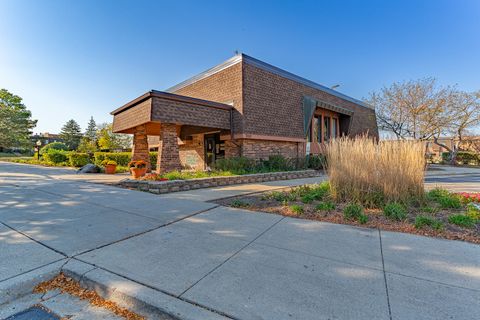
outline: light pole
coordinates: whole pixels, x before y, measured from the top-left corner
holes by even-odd
[[[39,153],[40,147],[42,144],[42,143],[39,139],[36,143],[36,149],[35,147],[37,154],[37,160],[41,159],[40,158],[40,154]]]

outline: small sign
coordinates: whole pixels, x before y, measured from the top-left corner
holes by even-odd
[[[192,166],[192,167],[197,165],[198,159],[196,156],[197,155],[193,155],[189,154],[191,155],[186,155],[186,163],[188,166]]]

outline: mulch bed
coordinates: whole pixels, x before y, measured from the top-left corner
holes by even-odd
[[[36,286],[33,293],[45,293],[52,290],[59,289],[62,293],[66,293],[79,298],[82,300],[86,300],[92,305],[104,308],[109,310],[115,314],[128,320],[144,320],[145,318],[127,309],[120,307],[116,303],[105,299],[98,295],[95,291],[84,289],[78,282],[71,278],[66,276],[62,273],[50,280],[41,283]]]
[[[480,244],[480,224],[471,229],[464,228],[451,224],[447,220],[449,215],[463,212],[460,210],[440,210],[435,213],[435,218],[443,222],[445,227],[441,230],[436,230],[429,227],[418,229],[414,226],[415,217],[420,214],[427,215],[426,213],[411,211],[408,214],[406,221],[397,221],[389,219],[383,215],[382,209],[365,209],[365,213],[368,217],[368,223],[362,224],[355,220],[345,219],[343,215],[343,208],[347,205],[343,203],[336,204],[336,209],[329,211],[316,211],[315,207],[318,201],[309,204],[305,204],[300,201],[292,201],[287,204],[290,206],[285,206],[280,202],[273,199],[264,199],[264,193],[250,195],[218,200],[214,202],[222,205],[234,207],[232,204],[237,199],[249,205],[247,206],[242,206],[241,209],[264,212],[274,214],[303,219],[313,220],[371,228],[376,228],[382,230],[415,234],[432,237],[444,238],[451,240],[459,240],[473,243]],[[301,214],[297,214],[288,207],[295,204],[302,205],[305,211]]]

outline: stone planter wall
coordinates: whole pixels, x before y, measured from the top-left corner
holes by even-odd
[[[268,173],[251,174],[235,176],[226,176],[202,178],[183,180],[155,181],[146,181],[130,179],[126,179],[119,182],[121,186],[127,187],[158,194],[190,190],[220,186],[229,185],[249,183],[255,183],[279,180],[284,180],[306,178],[314,177],[320,175],[319,171],[311,170],[303,170],[299,171],[278,172]]]

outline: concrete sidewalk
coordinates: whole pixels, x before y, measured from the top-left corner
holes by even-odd
[[[151,319],[160,316],[154,312],[173,314],[184,319],[478,319],[480,308],[480,246],[474,244],[297,219],[218,206],[204,201],[249,191],[251,187],[241,186],[238,190],[207,189],[161,196],[104,185],[54,178],[65,174],[54,170],[28,166],[15,167],[15,176],[11,175],[11,166],[0,163],[0,312],[13,302],[5,297],[21,284],[25,288],[26,279],[37,279],[44,270],[69,272],[83,275],[83,281],[107,289],[108,294],[135,307],[148,305]],[[259,184],[255,190],[284,187],[286,182],[275,181],[282,184]]]

